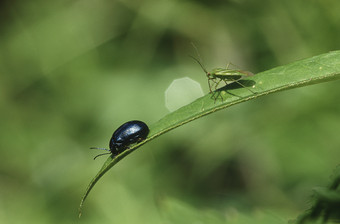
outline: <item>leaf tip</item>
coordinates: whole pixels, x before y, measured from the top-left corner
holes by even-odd
[[[82,207],[83,209],[84,198],[83,198],[80,203],[78,210],[78,218],[80,219],[82,215]]]

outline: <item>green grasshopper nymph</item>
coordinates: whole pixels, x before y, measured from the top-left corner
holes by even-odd
[[[192,44],[196,51],[198,55],[199,59],[195,59],[197,58],[191,56],[201,67],[205,73],[208,79],[208,83],[210,92],[211,93],[216,90],[219,84],[223,81],[226,85],[226,86],[232,84],[232,83],[236,83],[243,87],[247,89],[254,94],[256,94],[256,92],[252,91],[252,90],[241,83],[240,80],[246,77],[253,76],[254,74],[248,71],[244,71],[236,69],[230,69],[229,67],[231,63],[227,64],[226,68],[218,68],[212,69],[209,73],[207,70],[203,65],[200,55],[195,45],[193,44]],[[213,82],[213,84],[210,83]]]
[[[209,72],[208,72],[199,60],[193,57],[192,58],[196,61],[197,61],[203,70],[205,72],[208,79],[208,83],[210,92],[211,94],[213,92],[212,88],[212,84],[209,82],[212,81],[214,86],[213,86],[215,91],[216,90],[218,86],[222,81],[227,85],[237,82],[236,83],[247,89],[254,94],[256,94],[256,92],[252,91],[252,90],[241,83],[240,80],[246,77],[253,76],[254,74],[248,71],[244,71],[235,69],[230,69],[229,67],[230,63],[225,67],[227,68],[217,68],[213,69]]]

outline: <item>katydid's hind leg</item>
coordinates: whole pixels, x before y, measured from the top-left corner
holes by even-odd
[[[223,80],[225,84],[225,87],[233,83],[233,82],[235,82],[235,80],[230,81],[230,80]],[[229,82],[228,82],[229,81]]]
[[[229,67],[231,63],[229,61],[226,65],[226,69],[229,69]]]
[[[234,81],[243,87],[247,89],[254,94],[258,94],[256,92],[252,91],[252,90],[241,83],[239,81],[240,79],[236,80],[234,80]]]
[[[238,68],[238,66],[230,62],[228,62],[226,66],[226,69],[229,69],[230,66]]]

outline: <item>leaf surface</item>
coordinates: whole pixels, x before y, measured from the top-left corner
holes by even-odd
[[[131,147],[116,157],[115,158],[109,157],[95,177],[91,181],[82,197],[79,209],[79,218],[81,215],[83,204],[89,193],[101,177],[110,169],[122,159],[142,145],[159,136],[171,130],[184,124],[209,114],[242,102],[243,102],[273,93],[289,89],[335,80],[340,78],[340,50],[331,52],[295,62],[268,70],[242,80],[242,84],[246,86],[257,94],[253,94],[248,88],[243,88],[236,83],[228,85],[217,90],[212,94],[210,93],[179,109],[167,115],[154,124],[150,125],[150,132],[147,139]]]

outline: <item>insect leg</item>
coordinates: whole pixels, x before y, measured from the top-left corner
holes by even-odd
[[[227,69],[229,69],[230,65],[233,67],[239,68],[238,67],[238,66],[230,62],[228,62],[226,68]]]
[[[211,78],[208,78],[208,84],[210,92],[211,94],[212,92],[211,86],[210,82]]]
[[[222,80],[221,78],[220,80],[215,82],[215,91]],[[223,79],[223,81],[224,81],[224,80]]]
[[[222,80],[222,79],[217,80],[219,79],[215,77],[214,77],[209,79],[214,83],[214,91],[212,93],[212,98],[214,98],[214,101],[215,103],[218,98],[222,98],[221,99],[223,102],[223,98],[220,92],[221,91],[216,91],[218,86]],[[217,95],[217,96],[215,95],[216,93]]]
[[[223,96],[222,98],[221,92],[217,91],[214,91],[211,97],[212,98],[214,99],[214,103],[216,103],[216,100],[219,98],[221,98],[222,102],[223,100]]]
[[[234,80],[234,81],[243,87],[247,89],[254,94],[256,94],[256,92],[252,91],[252,90],[241,83],[240,84],[239,80]]]

